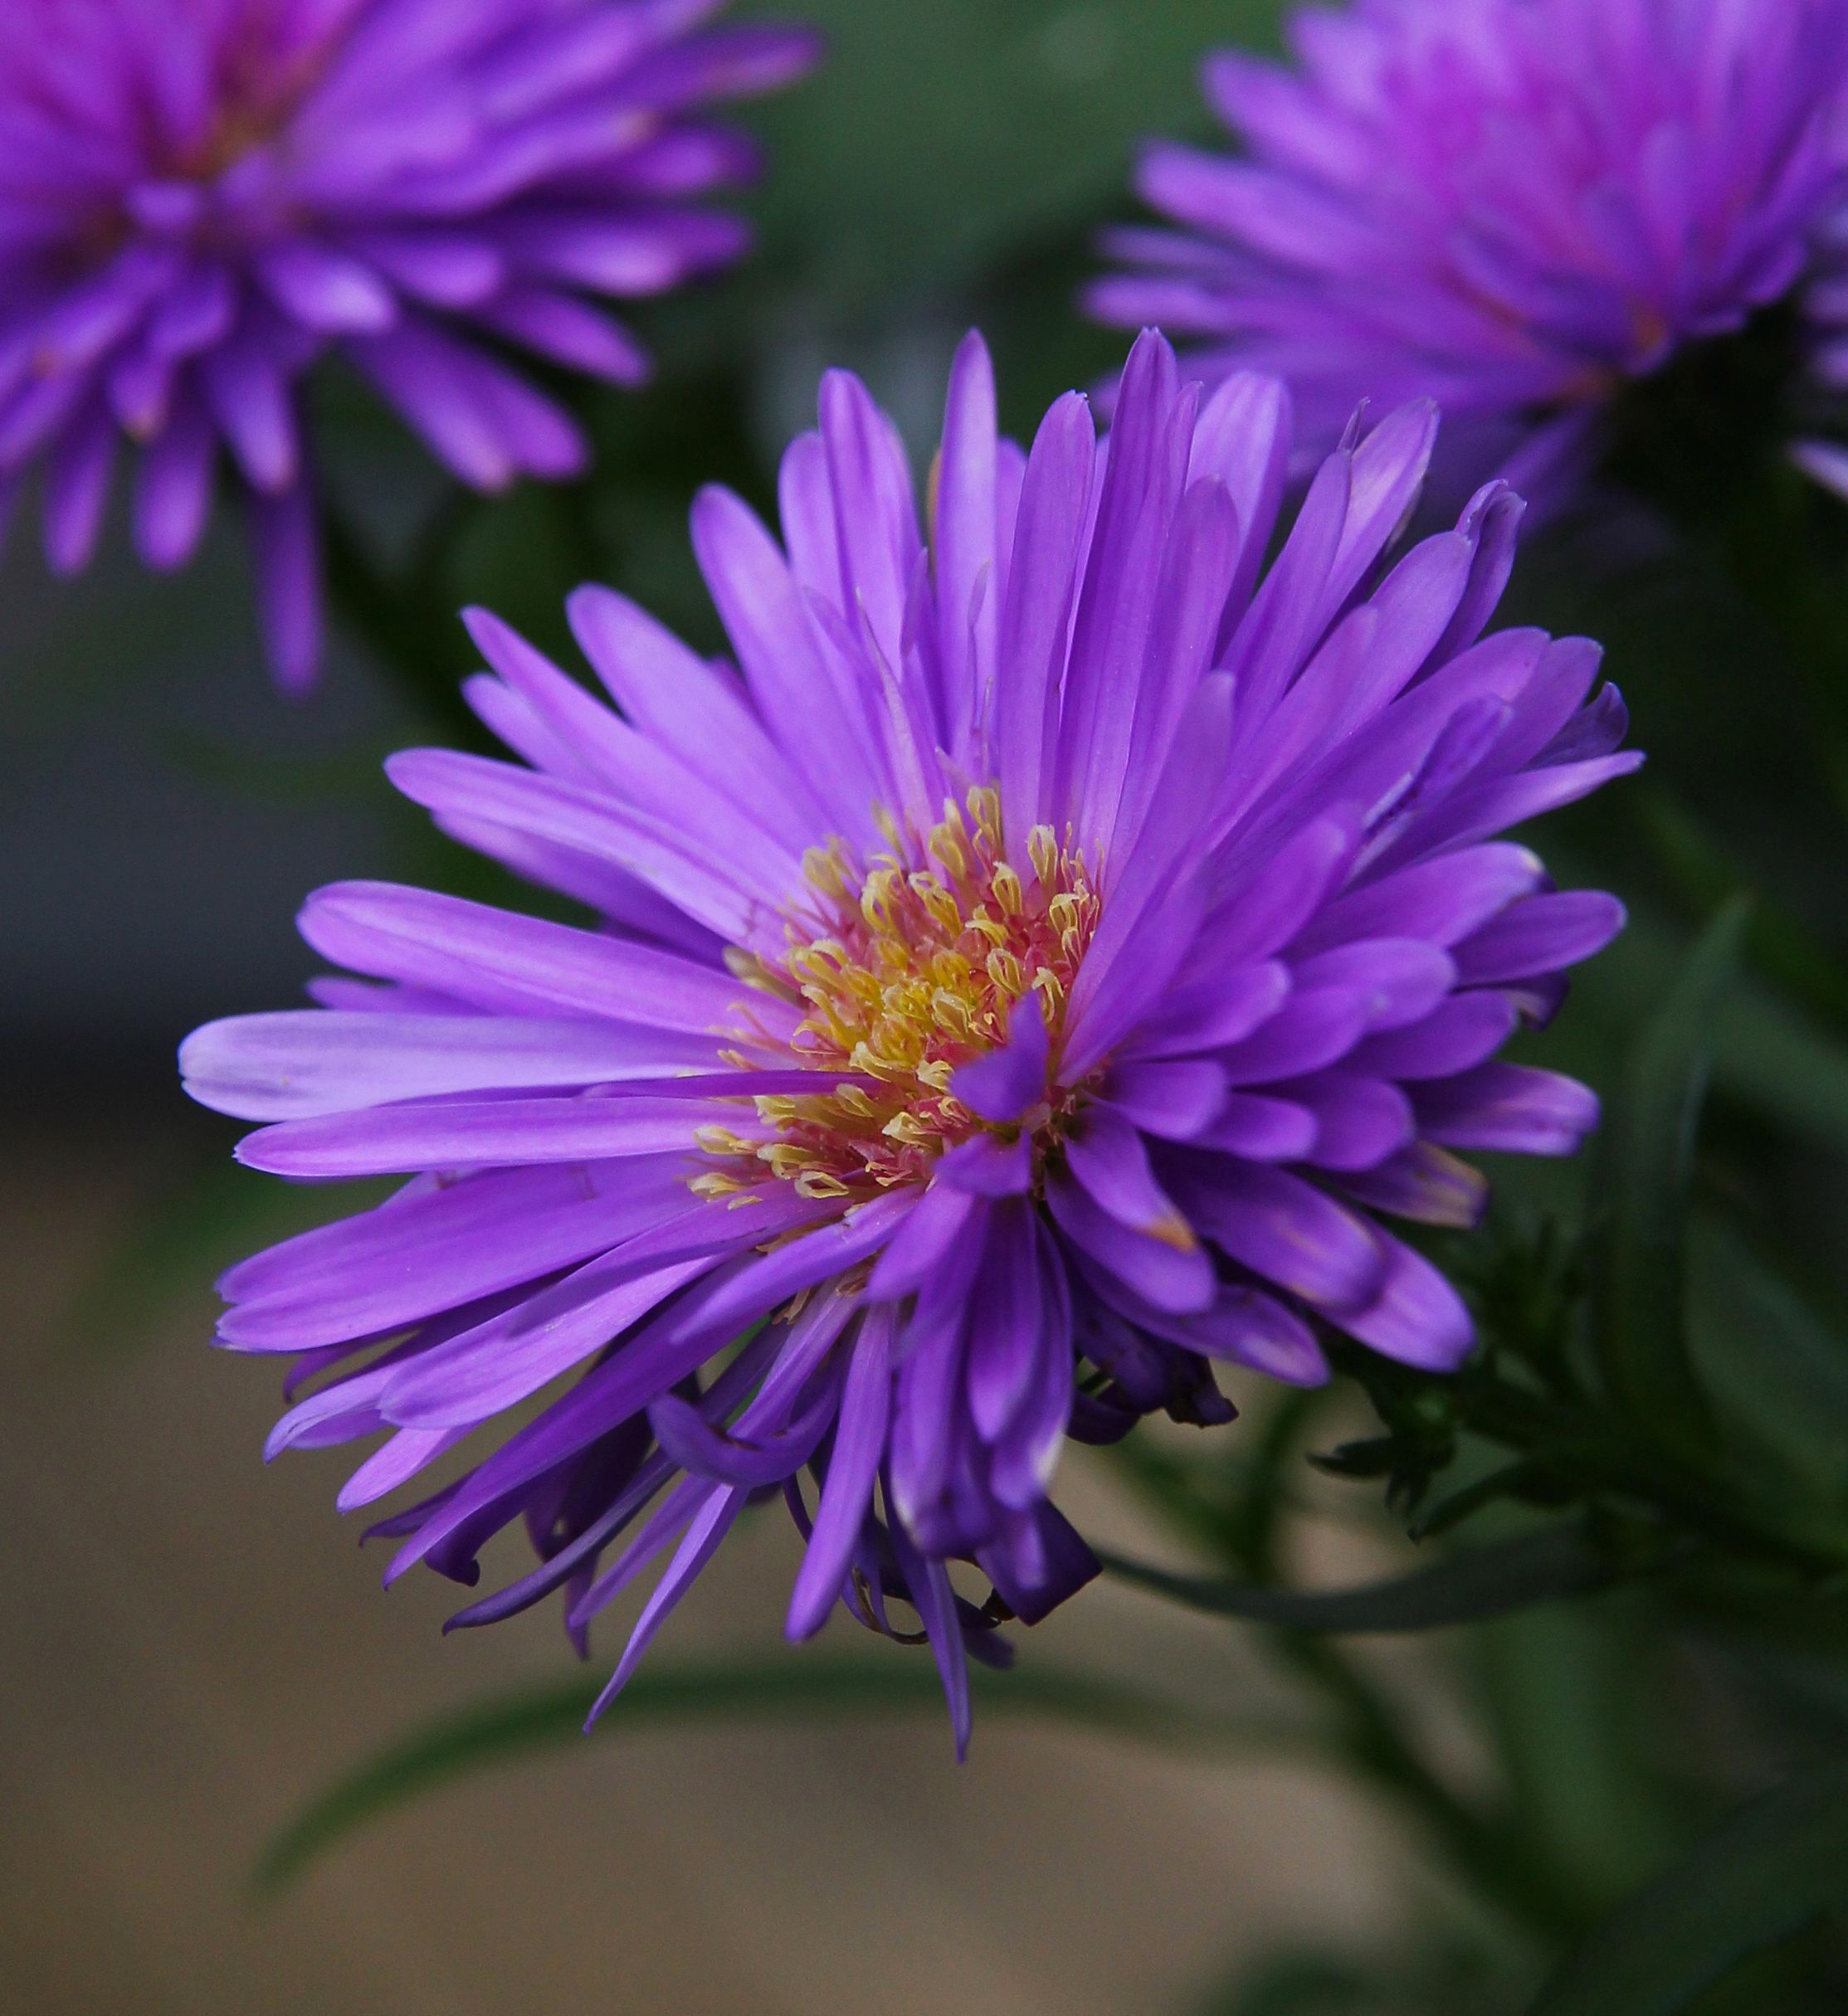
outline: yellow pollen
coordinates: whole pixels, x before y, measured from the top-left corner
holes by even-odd
[[[699,1146],[726,1166],[695,1180],[701,1195],[730,1195],[771,1175],[791,1181],[803,1197],[867,1200],[885,1189],[919,1181],[943,1152],[984,1131],[1007,1142],[1028,1134],[1038,1161],[1071,1121],[1079,1095],[1049,1086],[1046,1099],[1017,1125],[991,1126],[950,1093],[956,1070],[1005,1044],[1016,1005],[1031,996],[1042,1014],[1056,1060],[1071,984],[1098,926],[1095,867],[1044,825],[1026,835],[1024,864],[1007,858],[999,792],[977,786],[925,833],[904,831],[888,813],[875,815],[889,850],[863,865],[840,840],[804,856],[807,895],[792,913],[781,957],[729,952],[727,964],[743,985],[792,1004],[803,1017],[788,1043],[787,1066],[816,1074],[816,1093],[758,1096],[752,1103],[765,1137],[757,1141],[724,1126],[701,1129]]]

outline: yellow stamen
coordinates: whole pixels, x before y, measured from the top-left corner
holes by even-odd
[[[794,1005],[802,1019],[787,1041],[792,1063],[817,1080],[815,1093],[762,1094],[747,1102],[768,1138],[758,1141],[723,1125],[701,1128],[696,1138],[702,1152],[728,1166],[695,1178],[698,1194],[747,1200],[767,1180],[787,1180],[804,1198],[867,1200],[885,1189],[923,1180],[937,1157],[981,1130],[1032,1141],[1036,1162],[1075,1113],[1080,1096],[1049,1080],[1046,1098],[1018,1125],[995,1131],[951,1093],[957,1070],[1007,1041],[1011,1011],[1030,991],[1039,1004],[1056,1056],[1071,984],[1095,933],[1101,909],[1090,864],[1044,825],[1026,836],[1031,881],[1006,851],[1000,793],[977,785],[920,835],[881,810],[874,817],[889,851],[864,864],[841,840],[809,851],[802,864],[809,894],[790,914],[787,949],[780,957],[734,952],[727,962],[743,985]],[[1178,1240],[1186,1228],[1164,1225],[1154,1235]]]

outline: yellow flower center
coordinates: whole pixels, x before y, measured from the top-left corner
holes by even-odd
[[[994,1127],[972,1112],[950,1090],[955,1070],[1006,1044],[1011,1013],[1029,993],[1037,1000],[1056,1059],[1070,988],[1096,928],[1100,904],[1082,856],[1042,825],[1028,835],[1025,874],[1006,858],[998,794],[977,787],[963,808],[948,802],[942,821],[918,845],[882,817],[889,850],[865,870],[841,841],[810,853],[803,864],[811,892],[788,921],[789,949],[778,958],[734,952],[730,964],[743,981],[806,1010],[789,1046],[791,1064],[822,1079],[850,1072],[856,1080],[810,1093],[758,1097],[753,1103],[771,1137],[755,1140],[721,1127],[701,1130],[700,1147],[734,1166],[699,1176],[694,1188],[708,1195],[738,1195],[768,1167],[812,1198],[864,1198],[920,1179],[944,1151],[984,1131],[1009,1142],[1026,1132],[1041,1149],[1056,1137],[1075,1098],[1049,1084],[1046,1099],[1017,1123]]]

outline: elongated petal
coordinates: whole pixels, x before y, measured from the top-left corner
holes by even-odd
[[[214,1109],[251,1119],[284,1119],[339,1112],[391,1100],[490,1089],[569,1086],[668,1075],[712,1057],[709,1042],[604,1022],[535,1017],[383,1015],[308,1010],[249,1016],[207,1025],[183,1045],[181,1063],[189,1093]]]

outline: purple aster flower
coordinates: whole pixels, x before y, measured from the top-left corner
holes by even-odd
[[[330,348],[344,352],[457,476],[482,489],[578,471],[585,448],[571,418],[506,359],[513,351],[625,385],[645,375],[643,352],[593,297],[647,296],[734,257],[745,235],[734,218],[689,207],[690,200],[752,169],[746,141],[694,115],[703,100],[778,85],[813,60],[809,35],[774,27],[700,31],[726,0],[7,0],[0,41],[0,485],[42,468],[46,553],[59,573],[80,571],[95,548],[121,435],[140,448],[133,507],[134,541],[148,565],[169,569],[189,558],[205,527],[221,445],[247,494],[267,645],[280,682],[300,689],[315,675],[319,635],[315,528],[296,392],[303,372]]]
[[[245,1163],[296,1181],[408,1175],[389,1202],[246,1260],[224,1279],[226,1345],[291,1356],[317,1389],[282,1419],[272,1449],[387,1435],[347,1484],[342,1506],[368,1504],[546,1393],[540,1411],[383,1529],[403,1538],[393,1575],[419,1561],[467,1581],[487,1536],[523,1517],[542,1564],[461,1619],[495,1619],[563,1585],[574,1630],[665,1556],[611,1692],[748,1502],[780,1491],[807,1542],[787,1628],[805,1638],[839,1605],[881,1631],[898,1597],[922,1619],[964,1737],[967,1650],[997,1657],[996,1619],[1039,1619],[1096,1566],[1046,1496],[1064,1439],[1113,1439],[1146,1412],[1226,1420],[1212,1361],[1316,1383],[1330,1332],[1419,1367],[1454,1367],[1472,1342],[1456,1293],[1384,1220],[1470,1224],[1485,1186],[1457,1150],[1571,1153],[1597,1118],[1582,1086],[1497,1056],[1622,923],[1612,897],[1554,892],[1533,854],[1496,835],[1631,768],[1621,705],[1589,642],[1485,629],[1509,570],[1520,504],[1494,484],[1452,529],[1386,560],[1425,475],[1437,416],[1418,405],[1340,443],[1267,570],[1290,449],[1289,396],[1272,380],[1239,376],[1204,396],[1153,334],[1133,351],[1107,449],[1079,394],[1051,408],[1027,454],[998,437],[988,354],[973,336],[957,358],[924,518],[899,436],[856,378],[835,373],[782,467],[780,541],[731,493],[700,496],[692,538],[736,662],[705,660],[616,592],[582,589],[570,618],[615,712],[486,613],[469,619],[487,663],[469,698],[519,762],[419,750],[389,773],[447,832],[597,913],[582,929],[402,887],[344,884],[310,900],[303,933],[346,976],[317,983],[318,1008],[211,1024],[181,1054],[196,1098],[264,1127],[239,1147]],[[979,1610],[951,1587],[949,1561],[974,1562],[995,1594]]]
[[[1355,0],[1343,9],[1299,8],[1287,21],[1295,68],[1226,52],[1207,61],[1204,82],[1213,110],[1245,144],[1242,159],[1158,144],[1143,159],[1139,189],[1173,228],[1121,230],[1108,242],[1128,270],[1094,285],[1090,304],[1104,320],[1133,327],[1150,320],[1200,344],[1190,363],[1210,378],[1241,367],[1275,371],[1292,386],[1311,448],[1332,444],[1360,399],[1436,398],[1447,416],[1446,468],[1471,483],[1495,470],[1543,499],[1564,491],[1594,457],[1600,416],[1625,382],[1654,373],[1685,345],[1739,329],[1756,311],[1791,295],[1809,268],[1815,238],[1844,190],[1848,8],[1827,0]]]

